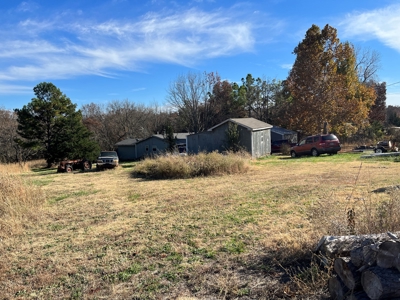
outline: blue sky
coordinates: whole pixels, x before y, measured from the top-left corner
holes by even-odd
[[[327,24],[337,28],[340,41],[348,41],[361,48],[377,51],[381,58],[381,67],[378,72],[379,80],[387,83],[387,105],[400,105],[400,3],[396,0],[353,0],[349,1],[339,0],[254,0],[248,1],[204,0],[180,1],[158,0],[143,1],[115,0],[21,1],[1,0],[0,8],[0,108],[11,109],[20,108],[34,98],[33,87],[44,81],[53,83],[79,107],[92,102],[100,104],[116,100],[129,100],[139,104],[164,106],[169,85],[179,76],[192,72],[218,72],[223,79],[238,82],[248,74],[267,79],[285,79],[295,59],[292,51],[304,37],[308,28],[315,24],[321,28]]]

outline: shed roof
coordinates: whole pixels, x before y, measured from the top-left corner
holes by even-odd
[[[186,137],[191,133],[173,133],[174,137],[178,139],[186,139]],[[164,137],[164,135],[160,134],[156,134],[152,136],[158,137],[163,139]]]
[[[250,130],[258,130],[269,129],[273,127],[273,126],[269,124],[254,118],[232,118],[224,121],[220,123],[209,129],[208,130],[208,131],[212,131],[216,128],[222,125],[227,122],[232,122],[238,125],[240,125]]]
[[[271,131],[275,132],[276,133],[284,135],[285,134],[297,134],[297,132],[277,126],[274,125],[271,129]]]
[[[115,146],[130,146],[135,144],[139,141],[141,140],[139,139],[133,138],[132,140],[131,138],[129,139],[123,140],[115,144]]]
[[[141,139],[131,138],[123,140],[115,144],[115,146],[130,146],[136,144],[136,143],[144,141],[150,138],[155,137],[160,139],[164,139],[164,136],[161,134],[155,134],[145,139]],[[186,139],[186,135],[187,136],[190,134],[188,133],[174,133],[174,137],[175,137],[178,139]]]
[[[156,134],[154,135],[153,135],[145,139],[138,141],[141,143],[150,139],[155,138],[162,140],[164,140],[164,135],[160,134]],[[178,139],[185,139],[187,138],[185,137],[189,135],[189,133],[174,133],[174,136]]]

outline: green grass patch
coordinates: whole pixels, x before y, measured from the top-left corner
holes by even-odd
[[[225,243],[224,247],[222,247],[221,251],[226,252],[232,254],[239,254],[245,252],[245,243],[238,238],[236,237],[231,239]]]
[[[128,200],[133,202],[139,199],[140,199],[141,195],[141,194],[136,193],[132,193],[128,195]]]
[[[119,272],[117,276],[120,281],[128,281],[132,276],[132,275],[140,273],[142,271],[142,267],[140,264],[134,263],[128,268],[123,271]]]
[[[292,158],[290,156],[278,155],[274,155],[266,156],[258,159],[253,163],[256,165],[263,165],[267,162],[273,164],[289,164],[305,162],[311,162],[315,163],[324,162],[346,162],[359,161],[362,153],[340,153],[335,155],[331,155],[323,154],[319,156],[315,157],[311,156],[303,156]]]
[[[82,191],[77,191],[72,193],[68,193],[62,194],[54,198],[49,200],[49,203],[52,204],[64,200],[68,198],[79,197],[88,196],[96,193],[100,191],[98,190],[80,190]]]
[[[48,185],[54,182],[52,181],[54,180],[47,178],[43,179],[35,179],[31,181],[32,184],[36,186],[40,186],[39,187]]]

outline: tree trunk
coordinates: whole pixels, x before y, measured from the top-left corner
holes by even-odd
[[[339,277],[330,277],[328,281],[328,290],[332,299],[337,300],[343,300],[345,299],[345,295],[348,291],[347,287],[346,287],[340,279]]]
[[[352,263],[357,267],[360,267],[365,264],[369,262],[368,261],[367,262],[363,253],[369,250],[364,250],[364,247],[368,247],[370,245],[374,243],[375,242],[371,239],[366,239],[361,243],[360,247],[354,248],[356,249],[351,250],[350,255]]]
[[[400,272],[395,269],[387,269],[376,266],[377,267],[372,267],[362,273],[361,282],[364,290],[371,299],[392,299],[396,297],[400,297]]]
[[[363,291],[359,291],[359,292],[352,293],[346,297],[346,300],[370,300],[370,299],[367,294]]]
[[[349,290],[353,290],[358,286],[360,285],[360,274],[355,270],[357,269],[355,265],[351,262],[349,258],[343,259],[345,258],[336,258],[334,261],[334,269],[339,278],[341,279],[344,284]]]
[[[377,265],[380,267],[384,268],[388,268],[397,267],[398,257],[400,253],[400,243],[396,242],[389,241],[382,243],[379,247],[379,251],[377,255]]]

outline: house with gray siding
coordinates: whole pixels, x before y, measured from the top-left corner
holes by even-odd
[[[114,146],[117,148],[117,152],[121,161],[137,160],[141,159],[145,157],[157,155],[165,153],[168,148],[168,143],[161,134],[157,134],[152,136],[145,139],[140,140],[134,139],[129,139],[119,142]],[[174,133],[175,141],[178,147],[185,147],[186,151],[186,137],[189,133]]]
[[[228,150],[227,133],[230,123],[236,124],[239,135],[239,145],[248,152],[255,158],[267,155],[271,153],[271,131],[272,125],[258,120],[254,118],[230,118],[204,132],[188,135],[187,138],[186,148],[188,153],[196,154],[200,152],[211,152],[215,151],[222,152]]]

